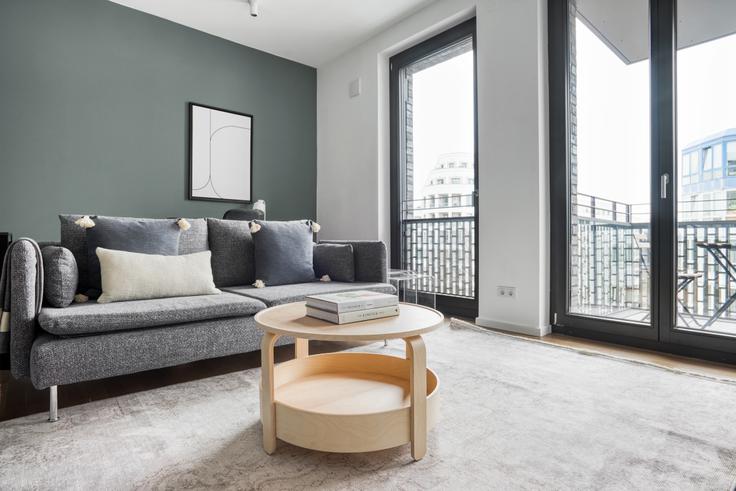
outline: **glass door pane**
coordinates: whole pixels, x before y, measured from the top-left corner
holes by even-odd
[[[400,195],[398,215],[401,247],[399,268],[414,274],[416,279],[408,287],[412,292],[408,300],[432,305],[433,298],[437,295],[437,305],[447,311],[449,301],[453,308],[476,310],[476,210],[475,113],[475,71],[472,33],[467,33],[446,43],[439,43],[426,52],[422,44],[402,54],[412,59],[392,68],[397,71],[398,106],[400,110],[397,125]],[[413,49],[422,54],[412,58]],[[392,64],[400,63],[393,58]]]
[[[676,305],[678,329],[716,335],[736,336],[736,268],[734,264],[736,255],[736,2],[711,0],[679,0],[677,26],[677,232]]]
[[[649,16],[647,0],[628,1],[626,10],[607,0],[576,0],[569,3],[569,112],[569,183],[567,200],[569,205],[569,230],[568,313],[600,318],[618,323],[650,325],[651,250],[650,221],[650,151]],[[616,325],[610,324],[611,330],[616,331]]]

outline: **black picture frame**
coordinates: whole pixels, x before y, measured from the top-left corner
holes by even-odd
[[[230,110],[219,107],[193,102],[188,102],[188,148],[187,146],[188,158],[187,200],[249,204],[253,204],[253,166],[254,142],[253,138],[255,119],[252,114]],[[193,183],[193,168],[194,164],[193,147],[194,128],[193,121],[193,116],[195,107],[218,111],[248,118],[250,119],[250,152],[248,165],[250,180],[249,193],[250,199],[244,200],[224,198],[218,198],[198,196],[194,196]]]

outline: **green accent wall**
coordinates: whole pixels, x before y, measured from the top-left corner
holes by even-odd
[[[41,240],[59,240],[58,213],[76,213],[150,217],[221,217],[225,210],[242,205],[187,200],[188,158],[188,102],[196,102],[253,115],[253,198],[266,200],[269,219],[315,218],[316,203],[316,69],[246,47],[103,0],[1,0],[0,11],[0,230]]]

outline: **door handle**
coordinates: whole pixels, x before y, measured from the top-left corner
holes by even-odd
[[[661,199],[667,199],[668,195],[668,187],[670,179],[670,175],[666,173],[661,175],[660,186],[660,195]]]

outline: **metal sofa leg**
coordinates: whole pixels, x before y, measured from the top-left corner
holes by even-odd
[[[55,385],[49,387],[49,422],[54,422],[58,421],[58,409],[57,386]]]

